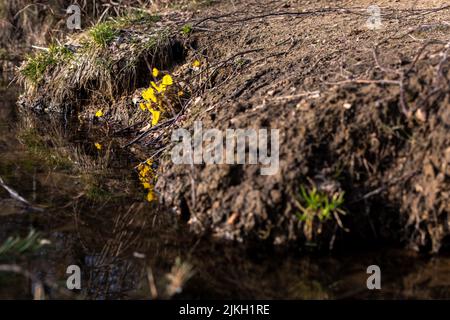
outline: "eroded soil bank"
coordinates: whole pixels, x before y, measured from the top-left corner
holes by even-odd
[[[449,239],[450,183],[450,111],[449,60],[450,8],[444,1],[429,1],[419,4],[414,1],[380,2],[382,27],[372,31],[367,26],[369,0],[353,1],[220,1],[193,11],[168,10],[157,15],[141,16],[113,22],[101,28],[72,37],[63,48],[53,48],[47,54],[22,66],[22,80],[28,89],[21,99],[23,109],[44,112],[56,112],[77,118],[84,124],[103,133],[94,141],[104,146],[110,144],[142,161],[151,158],[158,178],[155,188],[159,205],[180,216],[194,232],[237,241],[261,240],[277,244],[290,244],[332,248],[357,239],[363,243],[391,242],[431,252],[445,251]],[[262,176],[259,165],[175,165],[170,156],[170,136],[175,128],[185,128],[192,131],[195,120],[202,121],[203,128],[232,129],[280,129],[280,168],[276,175]],[[173,77],[178,94],[168,95],[170,108],[162,110],[159,125],[149,128],[153,115],[139,108],[142,90],[149,86],[153,66]],[[305,198],[302,189],[310,193],[315,190],[328,199],[344,194],[343,215],[334,213],[322,220],[315,211],[305,211]],[[33,66],[45,64],[45,68],[29,68]],[[95,43],[99,32],[104,37]]]

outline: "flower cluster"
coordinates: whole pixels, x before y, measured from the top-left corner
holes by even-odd
[[[147,193],[147,198],[146,196],[147,201],[152,202],[157,200],[154,189],[154,184],[156,180],[156,174],[152,166],[152,164],[153,164],[151,160],[146,160],[146,161],[142,163],[137,167],[139,175],[139,179],[142,185],[146,191]]]
[[[152,115],[152,126],[155,126],[159,121],[160,116],[164,109],[165,98],[165,94],[168,88],[173,85],[173,78],[169,75],[164,75],[161,80],[157,81],[158,77],[160,73],[158,69],[153,68],[152,73],[154,80],[150,82],[150,87],[146,89],[142,92],[142,97],[145,102],[139,104],[139,106],[143,111],[148,110]]]

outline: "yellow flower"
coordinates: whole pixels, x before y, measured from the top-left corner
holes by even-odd
[[[150,189],[151,187],[150,183],[146,182],[145,182],[141,185],[143,185],[144,189]]]
[[[155,93],[153,89],[152,88],[148,88],[142,92],[142,96],[144,100],[148,101],[152,101],[152,102],[156,103],[157,99],[155,95]]]
[[[199,60],[195,60],[193,63],[193,67],[195,68],[199,68],[201,64]]]
[[[163,92],[164,90],[165,92],[165,86],[163,85],[158,86],[155,82],[151,81],[151,87],[152,85],[154,89],[159,93]]]
[[[95,115],[97,117],[102,117],[103,115],[103,114],[102,110],[98,110]]]
[[[155,110],[153,109],[149,109],[149,110],[152,114],[152,126],[155,126],[159,121],[160,115],[160,111]]]
[[[96,143],[94,144],[97,149],[100,150],[102,149],[102,147],[100,143]]]
[[[143,177],[145,177],[149,171],[149,167],[144,165],[140,170],[139,168],[140,172],[140,175]]]
[[[158,77],[159,73],[159,70],[157,68],[153,68],[152,73],[152,74],[154,78]]]
[[[139,174],[139,179],[144,189],[146,190],[147,194],[146,199],[150,202],[155,201],[158,199],[157,198],[154,191],[154,184],[153,184],[156,178],[155,172],[153,171],[152,167],[152,163],[153,163],[151,159],[148,159],[144,162],[140,163],[137,167]]]
[[[157,199],[153,191],[150,191],[147,195],[147,201],[152,202],[157,200]]]
[[[173,80],[171,76],[169,75],[165,75],[162,80],[162,85],[164,86],[168,86],[173,84]]]

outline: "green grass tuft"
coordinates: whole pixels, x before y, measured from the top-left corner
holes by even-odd
[[[296,206],[300,211],[295,214],[302,223],[303,228],[303,232],[307,240],[306,245],[311,246],[315,246],[318,244],[314,240],[318,235],[322,233],[322,225],[327,221],[334,219],[334,222],[345,231],[349,231],[343,225],[339,215],[344,215],[346,214],[342,207],[344,203],[344,192],[336,192],[331,196],[328,194],[320,191],[315,187],[307,191],[303,186],[301,186],[299,199],[294,199]]]
[[[118,34],[119,31],[112,24],[108,22],[104,22],[98,24],[90,29],[89,31],[90,37],[91,35],[93,42],[102,47],[106,47]]]
[[[300,192],[300,201],[299,205],[300,211],[297,215],[301,221],[311,220],[316,217],[321,221],[323,221],[331,219],[333,213],[345,213],[341,208],[344,202],[344,193],[337,193],[333,195],[330,200],[328,195],[324,193],[318,191],[315,187],[308,191],[301,185]]]
[[[14,255],[23,254],[27,252],[33,252],[39,249],[42,245],[40,237],[38,233],[33,230],[31,230],[27,236],[23,238],[19,237],[10,237],[5,240],[3,244],[0,245],[0,258],[8,255]]]
[[[39,82],[43,77],[48,67],[55,65],[60,62],[69,60],[73,57],[73,53],[67,48],[62,46],[51,45],[47,51],[43,51],[38,53],[33,56],[29,56],[25,64],[20,70],[21,74],[26,78],[35,84]]]
[[[193,29],[192,25],[188,24],[187,24],[182,27],[181,32],[182,34],[187,36],[188,35],[193,31]]]

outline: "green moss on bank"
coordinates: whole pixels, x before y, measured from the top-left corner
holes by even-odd
[[[63,61],[68,61],[73,57],[73,53],[67,48],[63,46],[51,45],[48,50],[39,52],[33,56],[29,56],[20,71],[22,75],[33,83],[36,84],[40,82],[48,68],[57,64]]]

